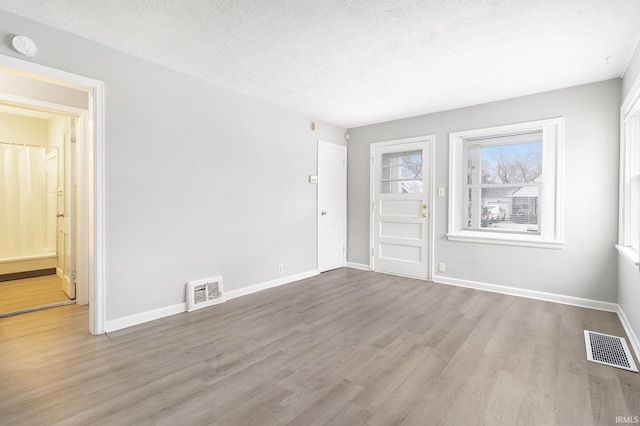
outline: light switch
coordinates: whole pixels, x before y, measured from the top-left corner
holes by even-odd
[[[443,197],[445,196],[445,188],[443,187],[438,187],[438,196]]]
[[[317,176],[315,176],[311,175],[310,177],[309,175],[309,183],[313,184],[317,184],[318,180]]]

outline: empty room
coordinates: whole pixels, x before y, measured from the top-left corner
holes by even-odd
[[[0,0],[0,425],[608,425],[640,423],[640,5],[637,0],[569,0],[560,2],[515,0],[139,1],[70,1]]]

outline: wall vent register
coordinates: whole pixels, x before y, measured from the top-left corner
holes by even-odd
[[[187,282],[186,288],[187,310],[189,312],[209,306],[224,302],[223,285],[222,276],[215,277]]]

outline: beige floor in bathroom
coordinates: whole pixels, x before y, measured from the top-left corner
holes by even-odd
[[[20,311],[40,306],[43,306],[70,301],[68,297],[62,290],[62,280],[56,275],[50,275],[46,276],[30,278],[3,282],[0,282],[0,316],[12,312]]]

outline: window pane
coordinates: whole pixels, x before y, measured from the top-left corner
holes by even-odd
[[[627,215],[625,234],[625,239],[628,246],[640,252],[640,112],[637,112],[626,120],[627,143],[628,169],[626,179],[626,188],[625,188],[627,203],[625,215]]]
[[[381,192],[397,194],[404,193],[423,193],[422,182],[422,149],[408,152],[388,153],[382,155],[382,169]]]
[[[540,234],[539,217],[540,186],[511,186],[509,187],[497,187],[469,188],[467,196],[468,211],[467,229],[478,230],[489,230],[493,231],[534,234]]]
[[[381,188],[381,192],[390,194],[413,193],[423,193],[422,181],[396,181],[394,182],[382,182]]]
[[[382,167],[396,166],[404,164],[422,164],[422,150],[416,150],[408,152],[403,152],[387,153],[382,155]]]
[[[466,143],[467,167],[467,184],[503,184],[533,182],[542,182],[542,140],[535,142],[490,145],[477,142],[470,142]]]
[[[628,236],[628,245],[637,251],[640,251],[640,176],[635,176],[629,180],[629,190],[631,194],[628,212],[630,218]],[[640,157],[636,160],[640,162]]]

